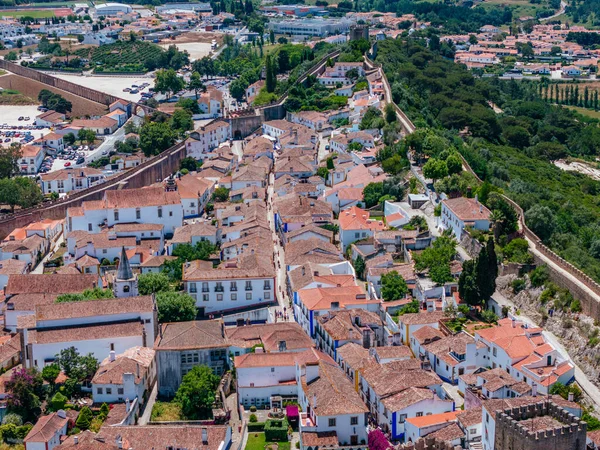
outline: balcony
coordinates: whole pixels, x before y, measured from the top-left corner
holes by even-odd
[[[302,432],[304,432],[317,431],[316,426],[317,426],[312,420],[309,414],[305,412],[301,412],[300,415],[300,428]]]
[[[237,292],[237,286],[231,286],[230,289],[231,292]]]
[[[252,286],[246,286],[245,289],[245,291],[252,291]]]
[[[224,290],[223,286],[215,286],[214,291],[215,292],[224,292]]]
[[[206,293],[210,292],[210,291],[208,287],[203,287],[201,291],[201,292]]]

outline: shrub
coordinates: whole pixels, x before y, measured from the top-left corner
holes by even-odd
[[[53,411],[57,411],[64,408],[68,400],[66,396],[65,396],[59,392],[57,392],[51,399],[49,404],[49,408]]]
[[[547,265],[542,265],[530,272],[529,276],[531,283],[532,287],[540,287],[546,283],[549,279],[549,273]]]
[[[23,423],[22,417],[15,413],[8,413],[2,420],[2,425],[12,424],[16,426],[21,426]]]
[[[251,413],[252,412],[256,412],[257,410],[256,406],[252,405],[250,408]]]
[[[286,419],[268,419],[265,423],[264,430],[265,434],[265,438],[267,442],[280,441],[287,441],[288,423]]]
[[[264,431],[265,425],[265,423],[263,422],[257,422],[255,423],[249,423],[247,426],[248,432],[260,432]]]
[[[79,429],[83,430],[87,430],[91,425],[93,419],[93,415],[89,407],[86,406],[81,409],[76,421],[76,425]]]
[[[517,294],[526,288],[526,283],[524,279],[518,278],[514,280],[513,280],[511,284],[514,293]]]
[[[257,423],[258,421],[257,416],[254,414],[250,414],[249,418],[249,422],[252,423]]]

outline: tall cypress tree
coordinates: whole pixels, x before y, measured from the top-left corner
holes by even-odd
[[[595,91],[594,94],[594,110],[598,111],[599,106],[598,91]]]
[[[488,259],[488,266],[490,282],[489,281],[490,287],[492,295],[496,288],[496,279],[498,275],[498,265],[497,256],[495,251],[494,238],[489,238],[486,244],[487,255]]]
[[[573,96],[573,100],[572,104],[576,106],[579,106],[579,100],[580,102],[579,93],[579,87],[577,86],[576,85],[574,91]]]
[[[589,91],[587,85],[584,90],[583,105],[586,108],[590,107],[589,106]]]
[[[266,86],[267,92],[271,93],[274,92],[276,85],[276,74],[275,74],[271,59],[271,55],[267,55],[266,60],[265,73],[266,71]]]

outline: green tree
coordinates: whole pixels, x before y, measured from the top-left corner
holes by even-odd
[[[97,370],[98,368],[98,362],[94,356],[90,353],[84,356],[80,355],[75,347],[68,347],[70,348],[63,349],[56,356],[55,362],[68,377],[81,382],[91,379]]]
[[[195,319],[197,314],[195,300],[189,295],[182,292],[165,291],[157,293],[156,298],[159,322],[173,322],[190,321]]]
[[[363,200],[367,208],[371,208],[379,203],[379,199],[384,195],[383,184],[381,181],[376,183],[370,183],[366,185],[363,189]]]
[[[68,398],[59,392],[57,392],[51,399],[49,403],[49,408],[53,411],[57,411],[65,408],[65,404],[67,403],[68,399]]]
[[[195,244],[197,245],[185,244],[180,244],[175,247],[172,253],[178,259],[174,260],[165,261],[163,272],[167,274],[172,281],[180,281],[182,278],[182,266],[185,262],[199,260],[208,260],[212,254],[217,251],[217,247],[208,241],[200,241]]]
[[[448,174],[448,169],[447,165],[445,161],[439,160],[434,158],[430,158],[423,166],[422,171],[424,176],[433,180],[434,182],[439,179],[446,177]]]
[[[230,199],[229,198],[230,189],[227,188],[223,186],[220,187],[215,189],[212,196],[212,200],[216,202],[226,202]]]
[[[41,375],[44,381],[45,381],[53,387],[56,379],[60,373],[60,367],[56,364],[53,363],[46,366],[42,369]]]
[[[22,151],[20,145],[11,145],[7,147],[0,147],[0,179],[10,178],[18,174],[20,170],[18,162],[22,155]]]
[[[384,112],[385,117],[385,121],[389,124],[395,122],[397,119],[396,111],[392,103],[388,103],[385,107]]]
[[[460,173],[462,170],[462,161],[459,155],[454,152],[447,157],[445,161],[448,169],[448,173],[451,175],[456,173]]]
[[[194,130],[194,122],[192,118],[192,114],[188,111],[184,109],[177,109],[173,113],[169,122],[171,129],[177,133],[184,136],[186,131]]]
[[[270,30],[269,36],[269,40],[272,46],[273,45],[275,44],[275,34],[273,30]]]
[[[319,167],[316,174],[322,178],[326,180],[328,176],[329,172],[329,170],[325,167]]]
[[[138,290],[140,295],[149,295],[154,294],[160,292],[171,291],[170,279],[166,274],[162,273],[147,273],[145,274],[141,274],[138,278]]]
[[[359,254],[355,260],[354,260],[353,264],[356,274],[356,275],[359,279],[363,279],[364,273],[366,267],[364,259],[363,259]]]
[[[326,166],[328,170],[333,170],[335,167],[333,157],[328,157],[326,161]]]
[[[198,169],[199,165],[198,161],[195,159],[191,157],[184,157],[180,162],[180,170],[182,169],[186,169],[190,172],[196,171]]]
[[[458,281],[458,288],[460,297],[466,304],[475,306],[480,304],[479,290],[477,284],[477,280],[475,262],[474,260],[466,260],[463,264],[462,271]]]
[[[213,373],[212,369],[207,366],[203,365],[193,367],[184,377],[174,399],[181,407],[182,413],[189,420],[207,419],[210,415],[211,409],[215,399],[215,392],[218,386],[220,380],[218,376]]]
[[[22,417],[24,421],[34,421],[41,411],[40,410],[41,403],[44,397],[43,384],[43,380],[36,368],[18,368],[12,372],[10,379],[5,382],[5,391],[7,394],[7,404],[9,412],[15,412]]]
[[[5,55],[4,59],[5,59],[8,61],[15,61],[18,59],[18,55],[16,51],[10,51],[9,53]]]
[[[527,225],[538,237],[544,241],[547,241],[553,234],[556,228],[556,219],[554,214],[549,207],[537,204],[531,207],[525,214],[525,220]]]
[[[90,428],[91,423],[93,419],[93,414],[88,406],[84,406],[80,411],[75,424],[78,429],[82,430],[86,430]]]
[[[206,91],[206,87],[202,81],[200,74],[197,72],[193,72],[190,77],[190,80],[187,85],[187,88],[195,92],[195,96],[196,100],[198,100],[200,91]]]
[[[173,69],[160,69],[156,72],[154,90],[163,94],[170,98],[172,94],[176,93],[180,91],[185,87],[185,83],[183,79],[177,75],[177,72]]]
[[[74,134],[71,131],[63,136],[63,140],[66,145],[72,145],[76,142],[76,138]]]
[[[176,134],[167,123],[155,122],[147,122],[142,127],[140,131],[140,147],[147,157],[159,154],[173,145],[175,141]]]
[[[265,70],[266,76],[265,87],[267,92],[271,93],[275,91],[276,86],[277,82],[276,73],[273,66],[272,62],[271,55],[267,55],[265,59]]]
[[[409,291],[406,281],[399,275],[397,271],[391,271],[381,275],[381,295],[384,301],[392,301],[404,298]]]
[[[249,85],[249,84],[246,80],[242,78],[238,78],[231,82],[229,90],[232,97],[239,101],[242,100]]]
[[[96,132],[90,129],[87,129],[83,128],[78,131],[77,139],[82,143],[87,142],[88,144],[92,144],[95,142],[96,138]]]

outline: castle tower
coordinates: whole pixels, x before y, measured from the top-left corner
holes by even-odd
[[[116,279],[115,279],[113,288],[114,294],[117,298],[138,296],[137,276],[133,274],[125,249],[122,246],[121,256],[119,262]]]

